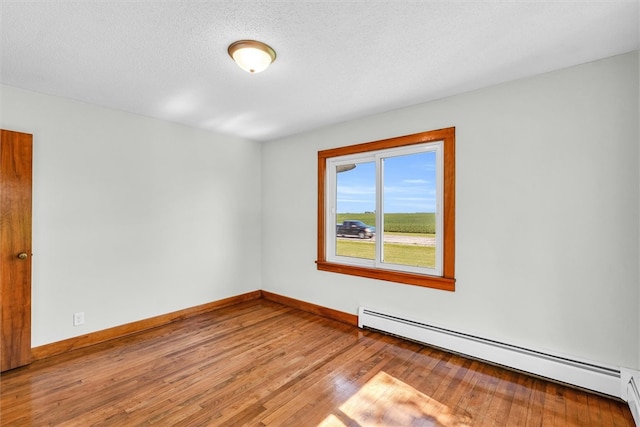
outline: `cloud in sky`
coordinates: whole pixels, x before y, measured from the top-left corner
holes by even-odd
[[[375,186],[357,186],[341,185],[337,185],[337,193],[340,197],[340,195],[368,195],[375,196]]]

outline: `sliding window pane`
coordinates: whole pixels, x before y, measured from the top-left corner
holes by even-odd
[[[383,158],[383,191],[384,237],[382,253],[382,262],[407,266],[436,268],[436,209],[437,203],[436,192],[437,186],[436,151],[430,151],[419,153]]]
[[[336,213],[335,217],[336,227],[336,255],[350,257],[375,260],[375,233],[376,215],[375,211],[376,201],[376,173],[375,162],[371,161],[337,166],[336,171]]]

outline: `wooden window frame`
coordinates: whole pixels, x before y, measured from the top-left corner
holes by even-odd
[[[442,129],[343,147],[318,151],[318,191],[317,258],[316,262],[318,270],[358,276],[406,284],[451,291],[455,291],[455,127]],[[325,234],[326,216],[325,204],[326,166],[328,159],[341,156],[364,153],[386,149],[403,147],[442,140],[444,146],[443,161],[443,224],[442,229],[443,235],[443,255],[442,276],[436,276],[396,271],[372,267],[355,266],[326,261],[326,238]]]

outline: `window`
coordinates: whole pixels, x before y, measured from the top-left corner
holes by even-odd
[[[455,127],[384,140],[326,150],[318,152],[318,253],[317,268],[321,270],[448,290],[455,290],[454,267],[455,245]]]

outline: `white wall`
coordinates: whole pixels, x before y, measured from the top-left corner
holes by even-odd
[[[638,52],[350,122],[263,144],[0,85],[0,127],[34,134],[33,277],[33,342],[36,346],[262,288],[269,291],[355,314],[360,304],[517,345],[634,369],[640,369],[639,225],[640,221],[638,126]],[[316,255],[316,163],[318,150],[451,126],[457,128],[457,290],[453,293],[317,271],[314,262]],[[87,325],[72,327],[72,312],[85,311]]]
[[[263,222],[263,286],[265,290],[354,314],[360,305],[402,315],[447,328],[525,347],[637,370],[640,364],[639,245],[638,52],[624,55],[346,123],[264,144],[262,171]],[[326,272],[316,271],[316,163],[319,150],[451,126],[456,126],[457,184],[456,207],[456,289],[453,293]]]
[[[261,288],[260,195],[261,148],[258,143],[63,99],[2,86],[0,124],[2,128],[34,134],[33,217],[32,345],[37,346],[94,331],[206,303]],[[72,327],[72,313],[85,311],[86,325]]]

